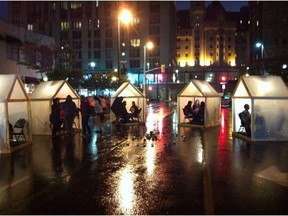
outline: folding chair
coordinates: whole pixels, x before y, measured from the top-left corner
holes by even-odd
[[[12,129],[11,127],[10,130],[10,137],[11,141],[16,141],[16,143],[19,143],[21,136],[26,143],[26,137],[24,132],[25,124],[26,124],[26,120],[23,118],[22,118],[18,120],[17,121]]]
[[[238,115],[241,121],[241,124],[238,130],[238,133],[246,133],[245,127],[242,121],[241,114],[240,112]]]

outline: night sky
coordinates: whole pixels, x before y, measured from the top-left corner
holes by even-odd
[[[243,6],[248,5],[248,1],[220,1],[222,5],[223,5],[227,12],[228,11],[239,11],[239,9]],[[5,18],[7,14],[7,2],[5,1],[0,1],[0,17]],[[190,1],[176,1],[177,9],[181,10],[186,9],[188,9],[190,4]],[[212,1],[207,1],[207,5],[208,4]]]
[[[248,5],[248,1],[220,1],[223,6],[224,7],[226,11],[240,11],[240,9],[242,6],[246,6]],[[178,10],[182,10],[189,9],[190,3],[190,1],[177,1],[176,4]],[[205,1],[207,2],[206,5],[210,4],[212,2],[210,1]]]

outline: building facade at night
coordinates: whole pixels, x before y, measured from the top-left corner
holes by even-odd
[[[245,69],[249,62],[248,55],[249,50],[244,50],[240,48],[241,44],[249,44],[249,36],[248,28],[240,28],[243,21],[241,21],[239,12],[227,12],[219,1],[214,1],[205,8],[205,2],[192,2],[189,10],[178,11],[177,18],[178,18],[177,25],[177,72],[176,76],[180,82],[186,82],[191,79],[203,79],[214,84],[214,87],[219,90],[219,81],[224,81],[237,79],[241,70]]]
[[[36,32],[54,37],[56,45],[64,53],[66,49],[72,50],[77,60],[73,67],[82,70],[86,73],[100,72],[101,73],[108,73],[118,68],[118,53],[120,56],[120,69],[126,68],[126,73],[129,79],[133,84],[140,85],[143,81],[144,46],[149,40],[153,42],[154,46],[152,50],[147,51],[147,62],[146,70],[159,67],[164,64],[167,70],[173,69],[176,64],[176,46],[175,42],[176,34],[176,7],[175,2],[144,2],[138,1],[132,2],[110,1],[78,1],[44,2],[9,1],[8,19],[15,25],[19,25],[30,31]],[[132,14],[132,21],[127,26],[120,22],[120,27],[118,30],[118,16],[121,8],[126,8],[130,10]],[[147,74],[148,82],[155,82],[155,74]],[[120,46],[118,42],[118,33],[120,33]],[[166,75],[163,79],[167,79]]]
[[[53,49],[55,41],[53,37],[43,35],[28,31],[21,27],[11,24],[7,22],[0,18],[0,74],[16,74],[20,76],[25,85],[27,92],[30,93],[33,91],[34,85],[40,82],[37,80],[42,80],[44,78],[41,73],[41,68],[49,69],[47,68],[53,69],[54,63],[53,56],[49,55],[52,53],[51,49]],[[41,55],[45,58],[45,60],[37,58]]]
[[[286,83],[288,80],[287,66],[288,52],[288,32],[287,28],[288,22],[288,6],[287,2],[275,1],[277,2],[269,1],[250,1],[249,5],[251,17],[251,22],[250,29],[251,39],[250,50],[251,48],[250,57],[251,65],[258,63],[260,59],[267,60],[266,63],[267,64],[275,62],[271,69],[271,66],[268,70],[274,69],[286,73]],[[259,47],[255,47],[258,42],[261,46]],[[284,64],[286,67],[282,68]]]

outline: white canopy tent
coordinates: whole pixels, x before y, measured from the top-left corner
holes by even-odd
[[[146,107],[147,109],[145,98],[141,91],[138,90],[134,85],[129,82],[124,82],[116,91],[114,95],[112,96],[110,100],[110,104],[112,105],[114,101],[117,97],[123,97],[124,99],[127,103],[127,107],[126,107],[129,113],[129,108],[131,107],[132,103],[132,101],[135,101],[136,106],[140,109],[142,109],[141,114],[140,112],[140,117],[142,121],[142,123],[146,121],[147,114]],[[110,121],[113,122],[116,118],[115,114],[111,111],[110,114]]]
[[[49,118],[51,111],[52,102],[54,98],[60,98],[60,103],[66,100],[67,95],[71,95],[72,99],[76,104],[79,109],[80,105],[80,98],[74,90],[69,84],[69,83],[64,80],[58,80],[60,81],[55,81],[41,82],[30,96],[31,109],[32,125],[32,134],[45,135],[51,135],[50,123]],[[75,123],[77,128],[80,129],[82,128],[81,123],[81,115],[79,115],[79,118],[75,117]]]
[[[206,81],[202,80],[191,80],[179,93],[177,96],[178,118],[179,125],[188,126],[195,126],[187,121],[184,117],[183,109],[188,102],[190,99],[193,105],[197,100],[205,102],[204,127],[218,126],[220,123],[220,116],[221,98],[214,88]]]
[[[233,135],[242,135],[238,133],[241,123],[238,114],[244,110],[244,105],[247,104],[250,106],[251,120],[251,141],[287,141],[288,139],[288,89],[281,77],[277,76],[242,76],[239,80],[233,93],[232,98],[232,113]]]
[[[24,86],[21,79],[17,75],[13,74],[1,74],[0,77],[0,153],[10,153],[13,151],[13,147],[11,145],[9,130],[9,122],[13,127],[18,119],[24,118],[27,122],[24,129],[24,133],[26,138],[26,142],[24,143],[22,141],[20,146],[24,146],[23,144],[31,144],[31,132],[30,128],[31,122],[29,112],[29,99]]]

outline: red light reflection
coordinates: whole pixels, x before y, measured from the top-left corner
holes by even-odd
[[[221,109],[221,113],[220,120],[221,121],[219,135],[217,152],[216,165],[216,177],[217,181],[225,181],[227,175],[226,175],[229,169],[229,164],[230,164],[228,160],[230,160],[229,153],[225,150],[229,144],[227,138],[228,140],[228,135],[229,127],[228,129],[229,123],[229,110],[227,109]]]

